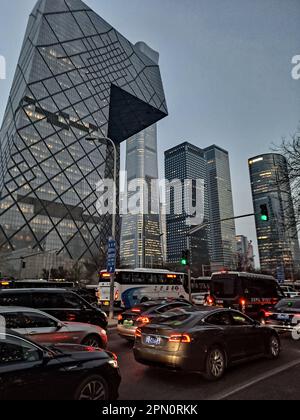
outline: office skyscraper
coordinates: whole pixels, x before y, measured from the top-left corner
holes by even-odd
[[[122,218],[121,257],[121,266],[128,268],[148,268],[161,267],[163,262],[160,234],[159,195],[158,184],[155,188],[152,180],[158,180],[157,134],[157,126],[153,125],[140,133],[127,140],[126,161],[126,168],[128,185],[133,181],[139,181],[139,191],[143,198],[140,202],[140,214],[125,214]],[[134,192],[128,192],[128,201],[134,193]]]
[[[174,179],[203,179],[205,184],[204,221],[217,220],[234,217],[231,181],[228,152],[214,145],[205,149],[201,149],[188,143],[184,143],[173,148],[165,153],[165,161],[166,179],[170,181]],[[195,270],[200,274],[206,271],[206,266],[210,265],[212,272],[225,268],[236,269],[236,256],[235,225],[234,221],[221,223],[216,223],[193,236],[193,253],[192,258]],[[182,251],[186,248],[186,235],[189,229],[186,223],[187,215],[183,212],[179,215],[173,214],[176,207],[176,198],[171,193],[171,214],[167,216],[167,236],[168,262],[173,263],[180,261]]]
[[[282,271],[285,270],[285,277],[293,277],[293,273],[299,270],[300,266],[300,255],[294,208],[289,181],[287,179],[287,175],[288,171],[285,157],[279,154],[265,154],[249,159],[249,166],[253,200],[254,209],[256,216],[256,226],[261,269],[282,279]],[[262,221],[260,216],[261,214],[261,205],[267,205],[269,210],[269,221]]]
[[[111,147],[86,141],[86,137],[110,137],[118,146],[122,142],[168,115],[159,68],[154,56],[147,54],[147,46],[142,43],[133,45],[111,26],[80,0],[39,0],[31,14],[0,134],[0,253],[2,272],[5,263],[11,264],[10,270],[19,263],[13,259],[41,253],[36,258],[36,272],[28,271],[30,276],[40,276],[49,252],[57,252],[61,265],[65,266],[76,261],[97,260],[100,252],[105,260],[107,239],[111,234],[111,214],[99,215],[96,204],[100,196],[95,185],[105,178],[113,178],[113,152]],[[117,240],[120,233],[118,225]]]
[[[208,187],[209,217],[210,220],[221,220],[234,217],[233,200],[231,178],[228,152],[215,145],[213,145],[203,150],[207,165],[207,183]],[[223,268],[236,269],[236,244],[235,239],[236,233],[234,220],[225,222],[217,223],[210,226],[210,252],[212,272]]]
[[[204,220],[208,220],[209,215],[208,210],[208,199],[206,175],[206,162],[203,150],[189,143],[185,142],[165,152],[165,177],[167,181],[171,182],[176,179],[181,181],[183,186],[184,180],[195,180],[200,179],[204,180],[205,187],[204,200]],[[167,247],[168,263],[175,264],[179,264],[182,255],[182,251],[186,249],[187,245],[187,234],[191,227],[186,221],[190,216],[183,207],[179,208],[179,204],[176,198],[176,193],[172,187],[167,193],[167,204],[170,199],[170,213],[166,215],[167,231]],[[194,273],[200,276],[202,272],[202,266],[209,265],[208,231],[205,229],[193,235],[191,244],[192,250],[191,261]],[[189,199],[187,192],[182,190],[182,202]],[[189,194],[192,194],[192,202],[196,197],[195,184]]]

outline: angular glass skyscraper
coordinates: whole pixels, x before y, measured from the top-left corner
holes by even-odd
[[[159,68],[156,62],[143,52],[143,45],[133,45],[85,4],[79,0],[39,0],[31,14],[0,134],[0,255],[2,272],[9,263],[11,274],[18,258],[33,255],[31,269],[27,267],[30,276],[40,276],[43,268],[47,268],[47,253],[56,251],[60,265],[70,265],[75,261],[97,259],[100,252],[104,258],[107,239],[111,233],[111,215],[99,215],[96,205],[99,196],[95,185],[104,178],[113,178],[113,152],[109,146],[86,142],[86,137],[110,137],[119,147],[120,143],[168,115]]]
[[[287,179],[288,170],[286,158],[279,154],[265,154],[249,159],[249,166],[254,209],[256,216],[256,226],[261,268],[272,275],[282,277],[282,270],[284,269],[286,277],[293,277],[293,273],[299,271],[300,267],[300,257],[299,244],[293,203],[290,185]],[[269,221],[262,221],[260,217],[261,213],[260,205],[267,205],[269,210]]]
[[[131,181],[139,181],[140,185],[140,193],[146,198],[140,204],[141,214],[131,214],[123,215],[122,220],[122,225],[121,248],[120,254],[122,267],[131,268],[153,268],[162,266],[163,261],[160,236],[159,195],[159,191],[156,185],[151,182],[158,179],[157,135],[157,126],[153,125],[140,133],[127,140],[126,164],[127,180],[129,186]],[[129,200],[131,195],[129,191],[128,198]]]

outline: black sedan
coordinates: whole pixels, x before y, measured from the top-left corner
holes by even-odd
[[[228,366],[258,357],[268,357],[272,359],[278,358],[280,354],[280,340],[276,331],[260,324],[237,311],[227,309],[205,308],[201,310],[192,309],[179,309],[157,318],[152,323],[137,329],[134,350],[135,359],[140,363],[151,366],[166,367],[181,370],[199,372],[203,373],[208,380],[218,380],[223,376]]]
[[[61,345],[50,347],[43,347],[13,332],[0,332],[0,400],[114,400],[118,398],[118,390],[121,380],[119,372],[117,358],[111,353],[89,347],[70,345]]]
[[[126,311],[118,316],[118,334],[122,337],[129,341],[134,341],[135,337],[135,333],[137,328],[142,326],[151,322],[152,318],[171,310],[178,308],[191,307],[193,306],[187,301],[183,299],[159,299],[157,300],[151,300],[141,304],[137,305],[131,309]]]
[[[284,299],[279,302],[276,306],[265,313],[264,324],[270,326],[275,329],[279,332],[293,332],[300,328],[300,298],[294,298],[292,299]]]

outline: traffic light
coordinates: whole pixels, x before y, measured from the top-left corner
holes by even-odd
[[[260,219],[265,222],[269,221],[269,213],[268,206],[265,204],[260,206],[261,210]]]
[[[190,251],[186,250],[182,252],[181,265],[184,266],[189,266],[190,264]]]

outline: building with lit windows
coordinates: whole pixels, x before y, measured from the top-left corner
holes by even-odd
[[[96,264],[100,257],[105,260],[107,240],[111,233],[112,216],[108,214],[99,214],[96,203],[99,198],[98,183],[105,178],[113,178],[113,151],[111,146],[94,142],[86,142],[87,137],[109,137],[116,143],[118,151],[120,143],[155,123],[167,115],[167,110],[159,67],[144,43],[132,44],[91,9],[80,0],[39,0],[30,16],[0,135],[0,263],[2,273],[29,278],[41,276],[42,271],[57,265],[68,268],[78,261],[83,262],[93,260]],[[119,244],[120,226],[117,222],[117,240]]]
[[[265,154],[249,159],[249,166],[253,200],[254,209],[256,216],[256,227],[259,251],[261,269],[278,277],[283,269],[286,278],[292,278],[294,272],[299,271],[300,265],[300,257],[299,244],[293,203],[290,185],[287,177],[288,173],[287,162],[284,156],[277,154]],[[269,221],[265,221],[261,220],[261,205],[267,205],[269,213]]]
[[[204,196],[204,221],[207,221],[209,217],[207,185],[207,171],[204,151],[197,147],[187,142],[185,142],[165,152],[165,177],[171,184],[173,180],[180,180],[183,187],[185,180],[195,180],[200,179],[204,180],[205,189]],[[195,184],[190,191],[186,192],[182,188],[182,201],[179,208],[176,199],[176,194],[173,188],[166,191],[167,196],[166,201],[170,211],[166,216],[167,244],[167,261],[171,264],[179,264],[182,256],[182,251],[186,250],[187,246],[187,234],[191,228],[187,221],[191,215],[187,213],[183,205],[185,200],[189,201],[187,194],[192,194],[192,201],[196,196]],[[195,275],[201,275],[203,267],[209,265],[208,229],[204,229],[192,236],[191,243],[191,264]]]
[[[165,154],[165,171],[167,180],[203,179],[205,184],[204,195],[204,221],[214,221],[234,217],[232,190],[228,152],[215,145],[201,149],[186,142],[169,150]],[[210,265],[210,271],[217,271],[224,268],[236,269],[237,260],[236,256],[235,225],[234,220],[222,223],[214,223],[208,228],[202,230],[192,236],[192,260],[196,274],[201,275],[206,272]],[[170,198],[170,204],[171,214],[167,215],[167,246],[168,262],[173,263],[180,261],[182,251],[186,249],[186,237],[189,227],[186,222],[188,215],[183,211],[176,215],[176,198],[171,191]],[[193,200],[195,195],[193,191]]]
[[[122,224],[121,247],[120,255],[121,257],[121,266],[128,268],[150,268],[161,267],[163,263],[160,234],[159,197],[158,183],[155,188],[153,181],[158,180],[157,134],[157,126],[153,125],[140,133],[127,140],[126,163],[127,182],[129,187],[131,181],[135,181],[139,182],[139,192],[145,201],[141,200],[139,214],[131,214],[131,212],[122,216]],[[128,201],[134,193],[128,192]]]

